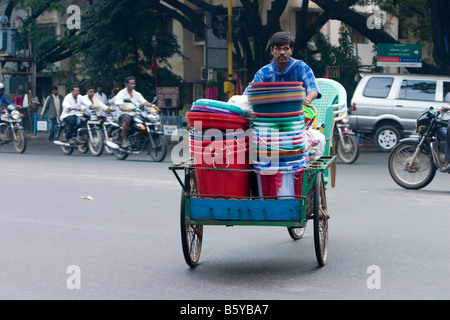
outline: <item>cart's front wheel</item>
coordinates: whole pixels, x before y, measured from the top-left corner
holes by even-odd
[[[327,259],[327,251],[328,229],[328,219],[329,219],[327,207],[326,197],[324,183],[322,174],[318,174],[317,178],[315,182],[314,191],[314,240],[316,256],[318,262],[320,266],[325,266]]]
[[[180,218],[181,236],[183,253],[186,263],[191,267],[195,267],[199,260],[201,251],[203,234],[203,225],[196,225],[188,223],[185,218],[185,194],[182,190],[181,203],[181,213]]]
[[[302,238],[305,232],[306,228],[307,227],[288,227],[288,232],[292,239],[294,240],[298,240]]]

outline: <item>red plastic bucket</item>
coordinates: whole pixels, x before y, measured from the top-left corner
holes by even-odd
[[[199,128],[203,129],[214,128],[223,130],[232,129],[236,130],[241,129],[245,130],[249,124],[249,120],[246,118],[238,116],[212,113],[204,112],[189,112],[186,114],[186,118],[190,127],[195,128]]]
[[[221,153],[217,153],[212,157],[206,157],[203,152],[198,152],[194,150],[194,166],[196,169],[196,180],[198,192],[200,198],[222,198],[227,199],[236,197],[239,198],[250,196],[250,177],[248,155],[248,149],[235,151],[225,150]]]
[[[248,141],[249,141],[248,137],[237,139],[222,140],[210,141],[205,141],[189,138],[189,143],[191,155],[194,152],[203,152],[206,154],[210,154],[222,150],[226,150],[235,151],[244,150],[248,148]]]
[[[265,199],[286,199],[301,198],[302,192],[303,173],[303,169],[291,170],[284,171],[280,170],[276,170],[272,171],[269,167],[269,170],[256,170],[259,194],[260,198]]]

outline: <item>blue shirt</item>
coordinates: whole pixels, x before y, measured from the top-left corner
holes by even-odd
[[[1,100],[0,109],[4,108],[3,107],[3,104],[9,105],[7,106],[14,104],[8,100],[3,94],[0,99]]]
[[[311,68],[307,64],[301,60],[297,60],[291,57],[285,69],[281,72],[275,61],[263,67],[257,71],[252,82],[302,82],[305,88],[307,93],[311,91],[317,91],[318,93],[317,99],[321,97],[318,85],[313,72]],[[248,95],[248,89],[251,88],[251,84],[244,90],[244,95]]]

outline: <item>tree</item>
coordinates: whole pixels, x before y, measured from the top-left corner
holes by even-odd
[[[359,13],[351,8],[355,5],[377,4],[384,10],[401,17],[417,16],[421,21],[417,25],[426,27],[416,29],[416,34],[426,40],[432,38],[434,43],[433,52],[434,61],[423,63],[423,68],[410,69],[411,72],[442,74],[450,74],[450,58],[448,50],[448,43],[450,30],[448,16],[450,12],[450,1],[436,0],[311,0],[323,9],[322,13],[311,25],[306,25],[306,18],[309,0],[302,0],[296,32],[296,44],[294,50],[294,57],[300,58],[307,48],[306,44],[326,22],[332,19],[339,20],[361,33],[374,43],[397,43],[398,41],[391,36],[382,28],[368,28],[367,23],[367,14]],[[247,70],[248,74],[253,74],[270,59],[270,52],[267,43],[273,33],[281,30],[280,21],[281,15],[287,9],[288,0],[272,0],[267,15],[267,23],[263,25],[261,2],[256,0],[239,0],[244,12],[241,31],[238,36],[233,38],[235,52],[233,59],[236,69]],[[207,12],[211,15],[227,15],[227,10],[221,5],[211,4],[209,0],[186,0],[182,2],[175,0],[150,0],[148,1],[134,1],[131,7],[138,9],[140,13],[146,13],[156,12],[160,15],[170,17],[180,22],[183,27],[203,39],[205,38],[205,28],[210,27],[204,20],[204,13]],[[66,37],[54,43],[53,47],[46,51],[38,60],[42,63],[53,63],[74,54],[76,50],[71,41]],[[30,19],[37,16],[47,8],[63,1],[9,0],[8,8],[18,3],[22,3],[31,7],[33,14]],[[139,18],[141,22],[145,23],[145,14],[141,14]],[[89,1],[95,6],[104,1]],[[427,24],[431,26],[431,34],[425,34],[430,28],[426,28]]]
[[[167,17],[146,7],[147,0],[107,0],[96,2],[85,11],[82,16],[83,27],[76,35],[72,35],[66,38],[67,46],[73,50],[73,60],[77,62],[79,74],[85,78],[91,83],[102,83],[110,88],[116,82],[122,83],[124,78],[129,75],[134,75],[138,81],[139,90],[148,96],[151,92],[155,93],[155,75],[152,71],[152,65],[154,52],[159,63],[164,62],[164,67],[158,68],[157,72],[165,76],[159,77],[158,86],[175,86],[180,84],[180,79],[171,73],[168,69],[167,58],[175,54],[181,55],[175,36],[171,33],[166,32]],[[152,39],[155,35],[157,46],[152,45]]]
[[[445,49],[445,45],[449,30],[447,17],[450,9],[450,2],[437,0],[317,0],[311,0],[325,11],[310,25],[306,26],[306,17],[309,0],[302,0],[296,34],[296,44],[293,57],[300,57],[300,53],[305,49],[307,43],[325,23],[332,19],[339,20],[360,32],[374,43],[399,43],[382,28],[368,28],[367,23],[367,15],[354,11],[351,7],[356,4],[365,5],[369,3],[379,5],[382,9],[398,16],[415,15],[421,18],[420,26],[424,26],[433,17],[432,31],[433,40],[438,42],[434,49],[434,62],[428,63],[424,61],[422,69],[410,69],[411,72],[433,73],[437,74],[448,73],[449,63],[449,56]],[[237,38],[233,38],[235,52],[234,59],[237,69],[246,69],[251,75],[270,59],[269,50],[267,44],[270,37],[274,32],[281,30],[280,23],[281,14],[285,11],[288,4],[288,0],[273,0],[267,14],[267,24],[262,25],[260,1],[248,0],[241,0],[240,2],[245,12],[242,31]],[[213,15],[226,15],[228,11],[221,5],[213,5],[204,0],[187,0],[183,3],[175,0],[152,0],[152,7],[171,16],[182,24],[184,28],[191,31],[201,38],[204,38],[205,23],[202,16],[199,12],[208,12]],[[192,7],[198,8],[195,11]]]
[[[152,59],[154,51],[158,62],[164,65],[158,69],[158,74],[162,75],[159,80],[159,86],[176,86],[181,83],[181,79],[170,71],[170,66],[167,61],[168,57],[176,54],[182,55],[175,36],[167,31],[167,23],[172,20],[165,15],[153,10],[146,0],[117,0],[91,1],[87,9],[82,13],[82,30],[71,30],[67,29],[65,34],[58,39],[56,35],[43,33],[35,26],[36,18],[48,9],[59,10],[60,14],[64,15],[68,5],[67,1],[9,0],[4,13],[11,15],[13,8],[17,6],[27,7],[31,13],[29,18],[24,21],[24,26],[22,30],[24,37],[32,39],[34,57],[37,62],[37,71],[51,68],[52,64],[67,58],[71,58],[71,62],[76,73],[69,82],[80,82],[78,76],[84,77],[81,85],[102,84],[107,88],[122,83],[125,76],[134,75],[138,81],[139,90],[147,96],[155,92],[155,75],[151,71]],[[157,47],[152,46],[152,36],[157,38]]]

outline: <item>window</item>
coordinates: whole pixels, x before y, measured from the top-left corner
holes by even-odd
[[[363,44],[368,44],[369,42],[368,38],[367,38],[358,31],[356,29],[352,28],[351,29],[350,37],[352,43]]]
[[[405,20],[401,20],[399,21],[398,34],[398,38],[401,39],[406,39],[408,38],[410,34],[409,33],[409,29],[410,29],[408,24]]]
[[[385,98],[388,96],[393,82],[393,78],[387,77],[372,77],[367,83],[365,88],[363,92],[364,97]]]
[[[444,96],[443,101],[450,102],[450,82],[443,82],[444,93],[443,91]]]
[[[427,101],[434,101],[436,97],[436,81],[418,80],[403,80],[398,96],[398,99],[416,100]]]

